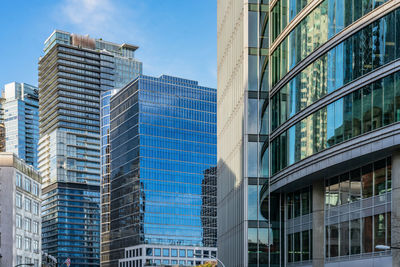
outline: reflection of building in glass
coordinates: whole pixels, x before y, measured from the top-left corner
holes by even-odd
[[[121,266],[117,263],[132,262],[138,264],[173,264],[191,265],[208,261],[211,255],[216,255],[216,195],[215,188],[216,142],[216,90],[200,86],[194,81],[164,75],[158,78],[141,75],[110,98],[110,153],[111,157],[110,194],[110,225],[111,239],[109,255],[103,255],[111,260],[104,266]],[[199,250],[200,255],[196,255],[195,251]]]
[[[281,0],[273,1],[219,1],[218,6],[218,88],[221,92],[218,96],[218,213],[218,249],[221,259],[229,266],[364,266],[372,265],[397,266],[400,250],[380,251],[375,245],[399,245],[400,239],[394,224],[400,217],[398,184],[400,157],[398,149],[400,142],[400,77],[398,63],[400,56],[400,1],[291,1]],[[267,178],[260,184],[260,170],[263,166],[263,151],[269,151],[270,163]],[[260,119],[267,115],[270,123],[269,135],[261,141]],[[264,91],[269,107],[263,110],[253,108],[261,105]],[[260,253],[260,237],[265,238],[267,246],[264,254]],[[233,213],[233,207],[244,203],[237,213]],[[252,179],[258,170],[258,183]],[[264,265],[261,261],[266,256],[269,264]],[[269,87],[264,87],[267,73]],[[264,226],[268,231],[260,234]]]
[[[5,102],[3,103],[4,117],[6,151],[14,153],[28,164],[36,168],[38,163],[38,151],[39,129],[38,100],[38,88],[29,84],[13,82],[5,85],[3,97],[5,98]]]
[[[72,266],[100,266],[100,173],[101,169],[100,154],[100,97],[101,93],[122,85],[132,79],[141,67],[141,63],[135,60],[134,52],[138,47],[127,44],[118,44],[62,31],[55,30],[44,43],[44,56],[39,59],[39,112],[40,116],[39,167],[45,186],[43,190],[44,194],[43,218],[43,251],[57,258],[57,262],[64,262],[69,256]],[[107,204],[103,208],[107,211]]]

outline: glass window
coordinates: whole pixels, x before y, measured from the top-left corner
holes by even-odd
[[[25,231],[29,231],[30,233],[31,229],[31,219],[27,218],[24,218],[24,229]]]
[[[33,212],[35,215],[39,215],[39,203],[35,201],[33,203]]]
[[[335,257],[339,256],[339,231],[337,223],[329,226],[329,243],[330,249],[329,251],[330,257]]]
[[[171,256],[173,257],[177,257],[178,256],[178,252],[177,249],[171,249]]]
[[[378,195],[382,194],[386,192],[386,159],[384,159],[374,163],[374,180],[375,190],[374,195]]]
[[[249,11],[248,13],[249,19],[249,27],[248,32],[249,36],[248,45],[250,47],[258,47],[258,30],[257,32],[258,26],[258,12]]]
[[[16,186],[21,187],[22,187],[22,176],[21,174],[17,172],[16,175]]]
[[[368,253],[372,252],[373,239],[372,228],[373,220],[372,222],[372,217],[364,217],[366,218],[362,218],[362,252],[364,253]]]
[[[350,253],[353,254],[360,254],[361,250],[361,234],[360,223],[360,219],[356,219],[351,221],[350,222],[350,238],[351,246]]]
[[[303,189],[301,195],[301,205],[302,215],[305,215],[310,213],[310,193],[309,188],[305,188],[307,189]]]
[[[394,75],[389,75],[383,79],[383,87],[384,85],[383,93],[384,97],[383,106],[383,124],[386,125],[390,124],[394,122],[394,109],[395,105],[394,92],[395,92],[394,85],[395,87],[394,80]]]
[[[184,249],[180,249],[179,252],[179,257],[186,257],[186,250]]]
[[[357,201],[361,199],[361,180],[360,169],[357,169],[350,172],[350,201],[353,202]]]
[[[287,242],[288,249],[287,247],[288,254],[287,256],[288,258],[288,262],[292,262],[294,261],[294,257],[293,242],[293,234],[289,234],[288,237],[288,242],[287,240],[288,244]]]
[[[308,231],[304,231],[300,234],[302,234],[302,261],[305,261],[310,259],[310,246],[309,231],[307,230]]]
[[[159,248],[155,248],[154,251],[154,256],[161,256],[161,249]]]
[[[153,249],[151,248],[146,248],[146,256],[152,256],[153,254]]]
[[[300,232],[296,232],[298,233],[294,233],[294,261],[296,262],[301,260],[300,255],[301,257],[301,249],[300,245],[301,243],[300,236]]]
[[[16,227],[21,229],[22,227],[22,216],[20,214],[16,214]]]
[[[248,100],[248,116],[247,123],[248,127],[247,132],[249,134],[257,134],[258,132],[258,99],[254,99],[250,98]]]
[[[248,220],[257,220],[258,210],[258,186],[256,185],[248,185]]]
[[[258,59],[257,55],[248,55],[248,90],[251,91],[258,91]]]
[[[195,250],[195,257],[201,257],[202,253],[202,251],[200,250]]]
[[[258,241],[257,234],[257,228],[249,228],[248,231],[248,261],[249,265],[253,264],[257,264],[257,239]]]
[[[187,257],[192,258],[194,255],[193,250],[189,249],[187,251]]]
[[[26,196],[24,200],[25,206],[24,204],[25,208],[25,211],[31,212],[31,205],[32,201],[28,198]]]
[[[294,193],[294,217],[297,217],[301,215],[300,202],[300,194],[301,193],[298,192]]]
[[[363,167],[362,168],[362,197],[365,198],[371,197],[373,194],[373,168],[372,164],[370,164]]]
[[[248,164],[247,168],[248,170],[247,175],[248,173],[248,177],[257,177],[258,169],[257,162],[258,164],[258,143],[256,142],[248,142],[248,158],[247,160]]]
[[[350,197],[350,184],[349,175],[347,172],[346,174],[342,174],[340,177],[340,203],[341,205],[349,203]]]
[[[18,249],[22,249],[22,236],[20,235],[16,235],[16,248]]]
[[[349,255],[349,222],[347,221],[340,223],[340,256],[345,256]]]
[[[379,214],[374,216],[374,248],[378,245],[386,245],[386,238],[385,233],[386,235],[386,229],[385,214]]]
[[[33,233],[38,234],[39,232],[39,223],[37,221],[33,221]]]
[[[165,257],[169,257],[169,249],[165,249],[164,247],[163,252],[163,256]]]
[[[27,237],[25,237],[25,244],[24,249],[27,251],[31,251],[31,239]]]
[[[22,208],[22,195],[18,193],[16,193],[16,205],[18,208]]]
[[[31,192],[31,180],[29,178],[25,177],[24,181],[25,181],[24,185],[24,189],[29,192]]]
[[[33,194],[37,196],[39,196],[39,185],[37,183],[33,182],[32,187],[33,190],[32,191]]]

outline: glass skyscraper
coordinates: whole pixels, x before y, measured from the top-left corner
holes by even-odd
[[[399,149],[400,117],[400,2],[393,0],[350,1],[340,0],[306,0],[302,1],[280,0],[264,0],[218,1],[218,250],[221,260],[228,266],[314,266],[399,266],[400,250],[383,250],[378,245],[398,247],[400,243],[398,223],[400,219],[400,153]]]
[[[110,250],[102,255],[102,266],[142,266],[151,264],[160,265],[191,265],[203,263],[216,255],[216,163],[216,90],[200,86],[194,81],[164,75],[158,78],[141,75],[111,97],[110,109],[110,241],[104,240],[102,245]]]
[[[101,93],[115,88],[134,78],[142,70],[142,64],[134,58],[134,52],[138,47],[127,44],[116,44],[102,40],[55,30],[45,42],[44,50],[45,54],[39,61],[39,113],[40,117],[39,168],[44,183],[43,196],[42,216],[43,250],[49,254],[55,256],[60,264],[70,257],[72,266],[100,266],[100,186],[101,182],[100,167],[100,97]]]
[[[29,84],[14,82],[7,84],[6,83],[3,94],[4,101],[2,104],[5,132],[5,151],[14,153],[28,164],[36,168],[38,167],[38,151],[39,129],[39,119],[38,108],[39,104],[38,99],[38,88]]]

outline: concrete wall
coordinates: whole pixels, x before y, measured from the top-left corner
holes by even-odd
[[[0,266],[13,266],[16,264],[14,255],[15,255],[15,246],[14,242],[15,238],[15,171],[13,167],[0,167],[0,208],[1,214],[0,223],[1,243],[0,254],[3,256],[0,260]]]

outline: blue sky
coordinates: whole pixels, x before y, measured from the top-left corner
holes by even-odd
[[[50,0],[34,0],[30,1],[16,0],[3,2],[0,20],[0,89],[8,82],[17,81],[37,85],[38,59],[43,53],[43,43],[54,29],[58,29],[80,34],[88,34],[92,37],[119,43],[131,43],[140,47],[136,53],[136,58],[142,61],[144,74],[155,76],[166,74],[196,80],[202,85],[216,88],[217,81],[216,50],[216,0],[62,0],[58,1]]]

